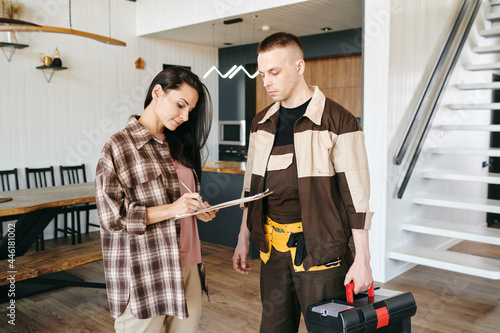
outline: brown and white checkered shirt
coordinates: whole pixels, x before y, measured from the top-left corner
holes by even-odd
[[[137,121],[137,116],[132,116],[123,130],[112,136],[104,146],[96,169],[96,200],[101,228],[101,238],[108,299],[111,314],[115,319],[122,314],[129,302],[132,315],[141,319],[162,315],[173,315],[179,318],[187,318],[187,312],[178,245],[178,236],[174,219],[146,226],[146,207],[170,204],[180,197],[179,183],[168,147],[154,136]],[[204,288],[206,292],[205,268],[202,262],[199,266]]]

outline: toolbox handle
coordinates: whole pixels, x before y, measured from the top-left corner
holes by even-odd
[[[354,299],[353,294],[355,286],[354,282],[350,282],[345,286],[346,288],[346,299],[348,303],[353,303],[354,301]],[[374,297],[374,286],[373,281],[369,289],[368,290],[368,297]]]

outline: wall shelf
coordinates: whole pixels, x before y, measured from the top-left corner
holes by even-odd
[[[0,47],[6,58],[9,63],[11,60],[16,49],[20,49],[28,47],[30,45],[13,43],[4,42],[0,42]],[[8,56],[4,49],[5,48],[11,48],[11,51],[9,55]]]
[[[39,66],[35,68],[38,69],[42,70],[45,77],[49,84],[55,71],[67,70],[67,67],[49,66]],[[50,76],[48,77],[47,78],[46,70],[50,70]]]

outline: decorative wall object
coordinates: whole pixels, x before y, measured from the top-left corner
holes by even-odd
[[[139,57],[135,62],[135,68],[138,69],[144,69],[145,67],[145,63],[143,59]]]

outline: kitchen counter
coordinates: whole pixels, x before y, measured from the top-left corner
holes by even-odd
[[[245,163],[230,161],[205,162],[202,169],[201,184],[201,195],[202,199],[212,205],[240,198],[243,186],[244,173]],[[220,210],[212,221],[207,223],[198,220],[198,227],[201,240],[232,247],[236,247],[242,216],[242,209],[238,206],[233,206]]]
[[[223,173],[232,174],[244,175],[246,168],[246,162],[226,161],[208,161],[203,164],[202,171],[211,172]]]
[[[208,201],[212,205],[240,198],[243,186],[244,175],[246,168],[246,162],[226,161],[208,161],[203,164],[201,182],[201,194],[204,200]],[[241,223],[243,210],[238,206],[232,206],[220,210],[212,221],[206,223],[198,220],[198,227],[201,240],[231,247],[236,247]],[[253,259],[259,257],[259,252],[254,250],[252,244],[250,246],[250,257]]]
[[[243,178],[245,174],[246,162],[222,161],[208,161],[203,164],[201,179],[201,196],[212,205],[231,200],[237,199],[241,196],[241,192],[243,188]],[[234,248],[238,242],[238,235],[240,231],[241,219],[244,211],[238,206],[233,206],[220,210],[212,221],[206,223],[202,221],[198,221],[198,230],[202,241],[233,247]],[[253,259],[259,257],[259,252],[254,251],[252,245],[250,245],[250,257]]]

